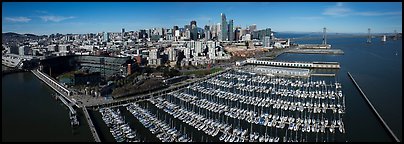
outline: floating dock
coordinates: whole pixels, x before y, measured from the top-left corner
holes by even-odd
[[[367,97],[356,82],[350,73],[348,71],[348,74],[349,76],[356,86],[361,93],[361,94],[368,104],[372,109],[372,110],[377,116],[382,123],[385,129],[386,129],[396,142],[400,142],[400,141],[392,131],[380,115],[374,107]]]

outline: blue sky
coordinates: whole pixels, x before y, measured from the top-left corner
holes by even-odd
[[[243,2],[234,3],[224,2],[152,2],[148,3],[144,2],[140,3],[134,2],[118,2],[114,3],[110,2],[35,2],[3,2],[2,9],[2,32],[33,33],[33,34],[76,33],[119,32],[123,27],[127,31],[158,27],[171,28],[175,25],[182,27],[187,24],[192,20],[196,20],[198,27],[202,27],[207,24],[214,24],[220,22],[220,13],[225,13],[226,17],[234,20],[234,26],[240,26],[244,28],[249,25],[256,24],[258,29],[270,27],[274,31],[313,32],[321,32],[323,27],[327,27],[329,33],[367,33],[367,28],[371,28],[373,33],[385,33],[397,31],[402,33],[402,2],[346,2],[342,3],[332,2],[296,2],[292,3],[286,2],[255,2],[251,3]]]

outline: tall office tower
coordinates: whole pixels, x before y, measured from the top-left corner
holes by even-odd
[[[213,39],[216,35],[216,26],[215,25],[211,25],[210,27],[211,39]]]
[[[205,40],[210,40],[211,39],[211,35],[210,26],[206,25],[205,25],[204,29],[204,33],[205,37],[204,36]]]
[[[263,41],[266,36],[270,37],[271,35],[271,28],[266,28],[266,29],[261,31],[260,38],[261,41]]]
[[[104,32],[104,37],[103,35],[104,41],[104,42],[108,42],[109,39],[108,34],[107,32]]]
[[[241,31],[242,33],[241,28],[242,27],[236,27],[235,30],[235,34],[234,32],[235,39],[233,40],[237,41],[241,39],[240,38],[242,34]]]
[[[222,19],[221,28],[221,37],[222,35],[221,40],[222,41],[226,41],[228,38],[228,28],[225,14],[221,13],[221,21]]]
[[[122,38],[124,36],[125,30],[126,29],[122,28]]]
[[[151,38],[152,30],[153,29],[146,29],[146,35],[147,33],[146,38]]]
[[[233,20],[229,20],[228,29],[228,39],[229,41],[233,41],[234,39],[234,33],[233,24]]]
[[[179,27],[177,26],[173,26],[173,31],[179,30]]]
[[[250,34],[252,34],[252,32],[256,30],[256,24],[254,24],[250,26],[249,27]]]
[[[221,40],[222,36],[221,38],[221,23],[217,23],[216,28],[216,40]]]
[[[198,34],[196,21],[191,21],[190,23],[191,39],[193,40],[197,40],[197,38]]]

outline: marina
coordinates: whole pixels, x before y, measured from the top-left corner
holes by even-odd
[[[150,104],[170,115],[175,119],[185,123],[215,140],[227,142],[304,142],[343,141],[345,131],[343,117],[345,110],[345,98],[341,90],[341,84],[337,82],[329,83],[320,80],[314,81],[307,78],[297,78],[291,79],[279,77],[272,77],[264,75],[260,75],[242,70],[232,70],[215,76],[211,78],[189,86],[184,89],[171,92],[158,97],[153,97],[144,102]],[[132,113],[139,121],[162,141],[167,142],[192,141],[192,138],[188,139],[191,134],[187,134],[185,131],[177,130],[173,124],[171,119],[166,123],[158,118],[158,114],[153,114],[146,109],[142,108],[136,103],[125,104],[126,109]],[[106,108],[102,108],[99,112],[104,113]],[[111,123],[106,121],[107,124]]]

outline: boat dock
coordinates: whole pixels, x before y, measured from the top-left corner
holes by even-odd
[[[315,76],[328,77],[334,77],[337,75],[335,74],[329,74],[317,73],[313,73],[309,75],[311,76]]]
[[[70,103],[67,102],[64,98],[59,95],[56,94],[56,98],[61,100],[63,104],[67,106],[69,109],[72,115],[73,113],[75,116],[76,112]]]
[[[252,58],[250,59],[245,60],[246,65],[247,64],[260,65],[274,66],[279,67],[289,67],[300,68],[319,69],[339,69],[340,67],[339,63],[337,62],[297,62],[279,61],[272,61],[260,60]]]
[[[95,141],[96,142],[101,142],[101,141],[98,135],[94,125],[93,124],[88,112],[86,108],[86,107],[81,108],[83,109],[84,114],[86,118],[86,120],[90,128],[90,130],[92,134]]]
[[[299,44],[298,46],[299,48],[314,49],[327,49],[331,48],[331,45],[329,44]]]
[[[292,50],[286,51],[286,53],[295,53],[312,54],[330,54],[341,55],[345,53],[342,50],[338,49],[294,49]]]
[[[356,82],[350,73],[348,71],[348,74],[349,76],[356,86],[361,93],[361,94],[364,98],[368,104],[372,109],[372,111],[376,114],[379,119],[383,124],[384,128],[386,129],[396,142],[400,142],[400,141],[395,135],[383,119],[374,107],[367,97]]]

